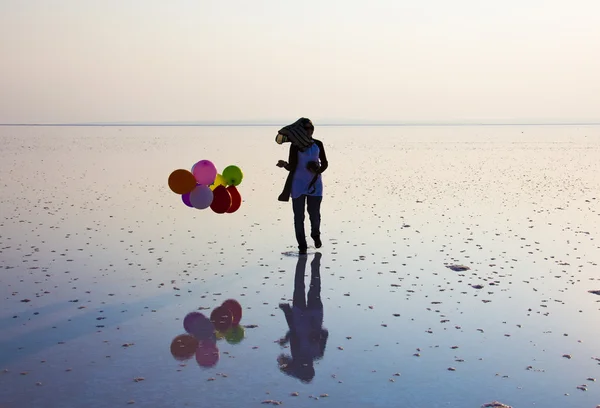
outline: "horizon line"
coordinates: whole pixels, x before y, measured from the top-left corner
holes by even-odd
[[[238,127],[250,126],[257,127],[283,126],[287,123],[275,121],[254,122],[218,121],[204,121],[150,122],[139,121],[141,122],[109,122],[37,123],[0,123],[0,126],[7,127],[78,127],[164,127]],[[318,124],[317,126],[327,126],[331,127],[338,126],[352,126],[361,127],[373,126],[408,127],[413,126],[417,127],[438,126],[552,126],[599,126],[600,122],[590,121],[585,121],[537,122],[533,121],[529,122],[473,122],[389,122],[385,121],[371,122],[332,121]]]

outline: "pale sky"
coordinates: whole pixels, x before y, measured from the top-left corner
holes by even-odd
[[[294,120],[303,115],[316,121],[392,121],[396,122],[447,121],[600,121],[600,0],[252,0],[0,0],[0,123],[61,123],[143,121],[234,121]]]

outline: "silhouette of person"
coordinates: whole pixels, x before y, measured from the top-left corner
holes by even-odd
[[[289,342],[291,355],[280,354],[277,359],[280,371],[307,383],[311,382],[315,375],[314,361],[321,359],[324,355],[327,340],[329,334],[327,329],[323,328],[323,306],[320,294],[321,290],[320,267],[321,253],[317,252],[311,263],[311,274],[310,285],[307,297],[305,299],[305,289],[304,276],[308,257],[304,255],[299,256],[295,271],[294,282],[293,303],[292,307],[287,303],[281,303],[279,306],[284,313],[289,329],[285,336],[278,342],[283,346]]]
[[[307,254],[307,244],[304,225],[305,219],[305,212],[308,212],[311,226],[311,236],[317,249],[323,245],[320,237],[321,215],[320,209],[323,196],[323,183],[321,174],[329,167],[323,143],[319,140],[313,138],[314,124],[307,118],[301,118],[292,124],[280,129],[275,140],[279,145],[290,141],[289,157],[288,162],[280,159],[276,165],[289,171],[283,191],[279,197],[278,201],[289,201],[290,195],[292,199],[292,206],[294,217],[294,228],[300,254]]]

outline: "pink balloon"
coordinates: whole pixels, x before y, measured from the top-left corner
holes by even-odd
[[[209,342],[208,343],[200,341],[197,349],[196,350],[196,360],[199,366],[207,368],[214,367],[219,360],[220,355],[218,347],[216,345]]]
[[[215,166],[211,161],[207,160],[202,160],[193,165],[192,173],[196,179],[198,184],[207,185],[211,185],[214,181],[217,174],[217,170]]]
[[[213,191],[206,185],[198,185],[190,192],[189,197],[190,204],[197,209],[203,209],[207,208],[212,204],[213,198]]]

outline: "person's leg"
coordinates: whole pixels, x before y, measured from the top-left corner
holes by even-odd
[[[298,243],[299,251],[306,253],[307,245],[304,226],[305,214],[306,195],[301,195],[300,197],[292,199],[292,203],[294,216],[294,223],[296,238]]]
[[[311,264],[311,276],[310,285],[308,293],[308,302],[307,307],[310,309],[323,309],[323,305],[321,299],[321,295],[320,264],[321,254],[317,252]]]
[[[311,225],[311,236],[315,243],[315,248],[319,248],[323,245],[320,239],[320,225],[321,221],[320,210],[322,200],[322,196],[307,196],[307,209]]]
[[[300,310],[305,310],[307,305],[306,300],[305,287],[304,278],[307,260],[307,257],[303,256],[298,259],[295,272],[294,281],[293,306],[302,309]]]

